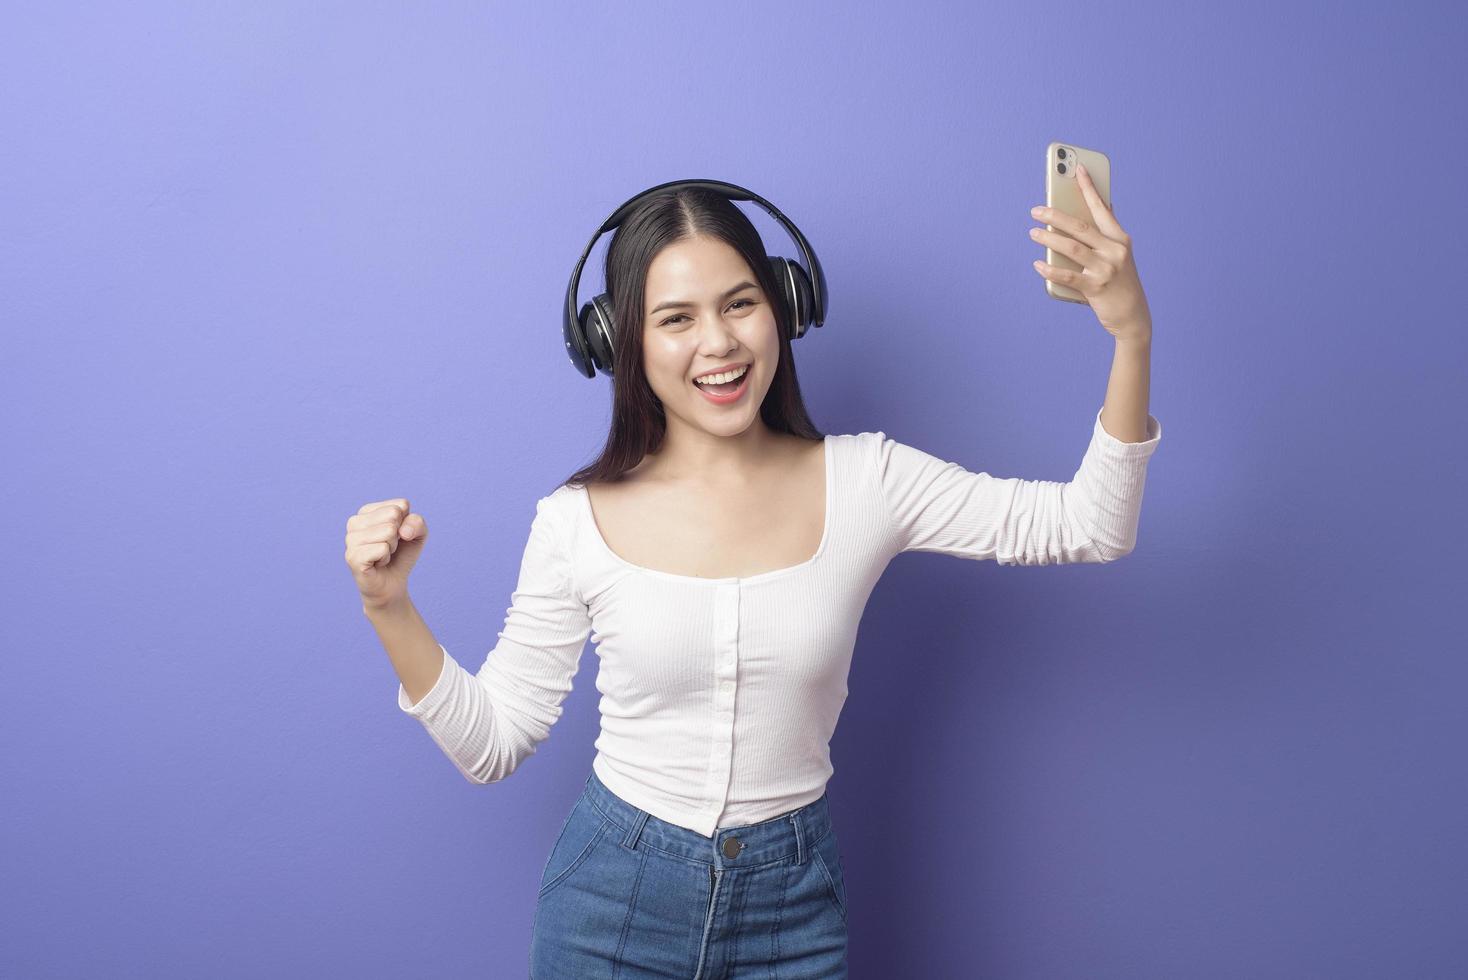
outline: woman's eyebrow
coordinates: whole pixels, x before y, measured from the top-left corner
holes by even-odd
[[[688,301],[670,301],[663,303],[651,310],[649,315],[654,314],[664,309],[670,308],[695,306],[695,303]],[[720,299],[724,299],[729,297],[743,289],[756,286],[753,282],[746,280],[726,291]]]

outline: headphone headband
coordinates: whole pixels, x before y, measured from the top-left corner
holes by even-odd
[[[799,249],[809,274],[812,304],[811,321],[814,326],[821,326],[825,320],[827,288],[823,269],[804,235],[794,223],[769,201],[747,189],[730,183],[709,179],[686,179],[666,182],[644,190],[619,206],[601,225],[588,242],[575,266],[568,285],[563,313],[563,332],[568,353],[577,369],[587,377],[594,377],[595,369],[586,367],[584,352],[573,348],[573,339],[579,338],[574,329],[578,320],[576,305],[579,280],[584,265],[597,240],[610,229],[618,226],[639,203],[649,196],[673,187],[685,186],[716,191],[732,201],[745,200],[757,203],[786,230]]]

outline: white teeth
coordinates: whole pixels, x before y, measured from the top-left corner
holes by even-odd
[[[747,365],[728,372],[705,376],[695,379],[695,383],[712,384],[717,384],[734,380],[742,376],[747,370]]]

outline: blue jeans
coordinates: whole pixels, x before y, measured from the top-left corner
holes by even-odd
[[[660,819],[614,795],[593,772],[563,824],[542,875],[531,940],[530,980],[578,980],[650,978],[709,980],[820,978],[842,980],[847,977],[846,899],[840,853],[825,794],[812,803],[757,824],[719,829],[712,839]]]

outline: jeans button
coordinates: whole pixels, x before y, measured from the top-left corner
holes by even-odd
[[[745,845],[739,841],[736,837],[730,836],[723,841],[722,850],[725,857],[732,859],[737,857]]]

